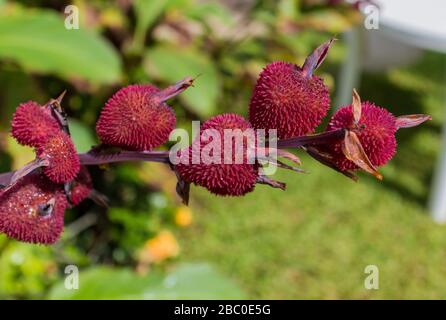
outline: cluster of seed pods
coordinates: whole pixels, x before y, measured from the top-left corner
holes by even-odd
[[[93,192],[91,178],[86,167],[81,167],[80,160],[70,135],[67,119],[60,105],[64,94],[58,98],[51,100],[43,106],[31,100],[22,104],[17,108],[11,123],[11,134],[20,144],[34,148],[36,156],[34,160],[11,174],[7,174],[8,184],[0,190],[0,230],[9,236],[25,242],[48,244],[54,243],[61,235],[63,228],[63,221],[65,209],[80,203]]]
[[[191,183],[205,188],[214,194],[222,196],[242,196],[254,190],[257,184],[266,184],[276,188],[285,189],[285,183],[273,180],[263,172],[264,166],[275,154],[274,164],[278,167],[299,172],[303,171],[276,159],[280,157],[300,165],[300,160],[295,154],[285,150],[300,148],[320,162],[353,179],[357,179],[354,172],[361,169],[382,180],[377,168],[387,163],[395,154],[397,145],[395,135],[398,129],[416,126],[431,118],[426,115],[412,115],[396,117],[386,110],[370,102],[361,102],[359,95],[353,90],[353,104],[340,108],[332,117],[324,131],[314,134],[326,115],[330,107],[329,91],[322,79],[313,74],[324,60],[334,40],[330,39],[312,52],[301,67],[292,63],[279,61],[266,65],[255,84],[249,107],[249,119],[235,114],[221,114],[205,121],[200,128],[200,132],[189,147],[179,151],[179,155],[201,153],[211,139],[206,135],[207,129],[215,130],[222,138],[225,130],[237,130],[231,141],[232,161],[240,154],[242,162],[225,162],[222,154],[216,155],[221,161],[213,163],[191,162],[175,164],[171,162],[168,151],[153,151],[158,147],[166,143],[176,124],[176,118],[173,109],[165,103],[193,85],[194,79],[188,77],[164,89],[160,89],[153,85],[130,85],[119,90],[107,101],[97,121],[96,130],[101,144],[82,154],[78,154],[71,138],[67,118],[61,105],[63,95],[43,105],[30,101],[22,104],[17,108],[11,123],[11,134],[20,144],[35,148],[36,159],[14,172],[0,174],[0,232],[18,240],[31,243],[52,244],[58,240],[63,230],[64,213],[66,208],[76,206],[86,198],[90,198],[101,205],[107,206],[107,199],[93,188],[93,181],[86,166],[125,161],[150,161],[163,162],[170,166],[178,178],[177,192],[187,204]],[[277,130],[276,148],[270,146],[272,137],[266,135],[266,144],[262,145],[257,139],[250,145],[245,140],[244,131]],[[252,150],[263,151],[263,157],[252,160]],[[237,148],[235,142],[240,137],[244,143],[242,148]]]

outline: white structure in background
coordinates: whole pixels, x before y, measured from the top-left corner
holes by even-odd
[[[379,28],[367,30],[364,26],[359,30],[353,30],[345,33],[345,39],[349,47],[348,55],[341,71],[336,106],[350,104],[352,88],[358,86],[361,68],[380,70],[411,62],[420,55],[421,50],[429,50],[446,53],[446,0],[373,0],[379,7]],[[446,222],[446,117],[445,117],[441,150],[437,170],[434,176],[433,186],[430,197],[429,206],[433,219],[439,222]],[[412,113],[408,109],[406,113]]]

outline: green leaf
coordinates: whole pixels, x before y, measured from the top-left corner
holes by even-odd
[[[12,116],[19,104],[30,100],[41,101],[38,99],[44,99],[38,87],[34,82],[31,76],[19,71],[16,71],[0,69],[0,86],[1,90],[0,97],[0,128],[3,130],[10,130],[10,123]]]
[[[157,285],[150,288],[144,292],[144,299],[241,299],[245,296],[238,286],[228,279],[214,270],[208,264],[184,264],[168,275],[160,282]]]
[[[288,18],[294,20],[298,19],[300,14],[299,9],[300,1],[298,0],[280,0],[278,5],[279,15],[282,17]]]
[[[179,96],[183,99],[189,109],[202,117],[206,117],[211,115],[215,112],[217,105],[217,100],[220,90],[220,81],[217,70],[209,58],[205,55],[190,49],[181,49],[173,47],[159,46],[148,50],[145,56],[144,63],[144,67],[149,76],[162,80],[166,82],[173,83],[187,76],[195,77],[201,75],[196,81],[194,87],[190,88]]]
[[[234,283],[215,271],[208,264],[182,264],[173,271],[164,275],[158,272],[151,272],[146,276],[140,276],[128,269],[116,269],[108,267],[98,267],[90,269],[79,274],[79,290],[68,290],[64,287],[64,283],[60,283],[51,289],[49,296],[50,299],[167,299],[240,299],[244,297],[243,293]]]
[[[90,150],[92,146],[96,145],[97,141],[94,136],[90,128],[79,121],[74,119],[69,119],[70,132],[76,148],[77,152],[86,152]]]
[[[90,81],[94,83],[111,83],[119,81],[121,76],[121,64],[118,54],[107,42],[96,34],[81,28],[77,30],[69,30],[65,28],[64,20],[53,12],[42,10],[19,10],[7,15],[0,14],[0,58],[11,60],[16,62],[28,71],[56,74],[66,79],[81,79]]]
[[[170,0],[159,0],[155,1],[151,0],[135,0],[133,4],[134,10],[136,17],[136,24],[134,40],[136,45],[141,48],[143,47],[144,39],[148,28],[150,28],[156,20],[163,12]]]
[[[234,26],[235,19],[231,12],[222,4],[218,2],[206,2],[199,5],[192,5],[189,7],[184,9],[184,13],[185,15],[202,23],[207,19],[212,17],[213,18],[217,18],[228,26]]]
[[[49,299],[129,299],[133,296],[139,295],[147,287],[159,281],[159,275],[144,278],[140,278],[129,269],[117,269],[102,266],[89,269],[79,274],[79,290],[66,290],[64,283],[60,283],[53,288],[49,295]]]

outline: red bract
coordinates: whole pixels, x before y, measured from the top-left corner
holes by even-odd
[[[372,103],[366,101],[362,103],[362,115],[357,125],[353,128],[353,110],[352,105],[346,106],[340,109],[334,114],[327,127],[327,131],[335,130],[340,128],[351,129],[355,132],[361,143],[365,152],[373,165],[377,167],[383,166],[392,159],[396,152],[396,148],[397,144],[395,134],[397,130],[396,123],[396,118],[389,112],[385,109],[376,106]],[[339,169],[346,171],[359,169],[356,164],[346,158],[342,150],[343,146],[343,142],[341,141],[334,144],[330,147],[331,154],[334,156],[334,160]]]
[[[70,137],[65,132],[61,131],[50,137],[43,143],[37,147],[37,158],[44,160],[48,160],[48,165],[43,168],[44,174],[52,181],[56,183],[64,183],[69,182],[75,178],[80,169],[80,161],[73,143]]]
[[[67,206],[67,202],[61,186],[53,183],[44,176],[36,173],[27,176],[22,179],[9,190],[0,193],[0,231],[12,238],[25,242],[45,244],[52,244],[58,240],[63,230],[64,220],[64,212]]]
[[[267,65],[261,73],[255,87],[249,106],[249,120],[255,129],[277,129],[277,136],[282,139],[312,133],[321,122],[326,114],[330,104],[330,99],[328,89],[320,78],[312,73],[323,61],[333,40],[330,40],[319,47],[308,57],[302,68],[292,63],[282,62],[274,62]]]
[[[200,134],[201,144],[196,140],[185,152],[189,152],[189,164],[177,164],[176,169],[180,176],[184,181],[204,187],[214,194],[224,196],[240,196],[252,191],[254,189],[258,175],[258,169],[256,165],[248,163],[247,158],[247,148],[239,149],[235,148],[234,143],[236,138],[232,138],[232,164],[225,164],[223,151],[224,143],[224,129],[240,129],[241,136],[245,130],[251,129],[251,125],[243,117],[233,114],[222,114],[214,117],[205,122],[200,129]],[[193,156],[193,152],[200,155],[202,151],[211,140],[206,133],[206,129],[215,129],[220,135],[221,154],[216,157],[220,157],[221,163],[209,164],[204,164],[202,158],[198,164],[192,164]],[[237,152],[243,152],[243,162],[240,164],[234,164]],[[239,135],[234,131],[235,137]],[[243,138],[245,142],[244,145],[248,142]]]
[[[53,118],[48,110],[41,106],[37,103],[29,100],[28,102],[20,104],[13,116],[11,132],[13,137],[21,144],[35,147],[36,146],[46,140],[48,137],[53,135],[60,131],[60,126],[56,119]]]
[[[149,150],[159,146],[167,141],[170,133],[175,128],[176,120],[174,112],[164,101],[182,92],[188,87],[192,85],[193,79],[187,78],[161,91],[153,85],[131,85],[121,89],[108,100],[102,111],[96,127],[97,133],[103,144],[113,146],[121,147],[125,149],[142,151]]]

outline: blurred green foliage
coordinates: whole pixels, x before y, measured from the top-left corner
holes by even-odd
[[[46,288],[50,284],[57,278],[57,267],[53,259],[50,248],[41,247],[20,243],[8,244],[8,240],[4,237],[0,235],[0,246],[1,250],[0,263],[0,298],[16,297],[17,298],[25,298],[31,296],[42,298]]]
[[[221,90],[219,76],[215,66],[207,56],[193,49],[182,50],[181,52],[175,52],[176,48],[173,46],[156,46],[147,50],[144,60],[145,71],[157,78],[162,79],[173,83],[179,79],[181,79],[188,75],[205,76],[205,81],[199,81],[201,87],[197,90],[189,90],[180,96],[180,99],[184,99],[189,109],[204,118],[211,116],[216,110],[217,99]]]
[[[79,275],[82,280],[82,286],[77,290],[66,290],[63,282],[58,284],[53,288],[49,294],[49,299],[148,299],[152,300],[159,299],[199,299],[205,297],[208,299],[243,299],[244,295],[239,288],[225,277],[216,272],[209,266],[205,264],[182,264],[171,270],[166,273],[152,272],[145,276],[138,276],[131,270],[122,268],[120,269],[115,269],[108,267],[98,267],[85,271]]]
[[[65,79],[76,78],[76,77],[96,83],[111,83],[119,80],[121,71],[119,58],[117,53],[110,45],[97,35],[81,29],[73,31],[61,27],[62,18],[54,12],[43,10],[23,10],[17,9],[10,11],[7,15],[3,15],[0,21],[0,57],[4,60],[11,60],[17,63],[26,71],[44,73],[53,73]]]

